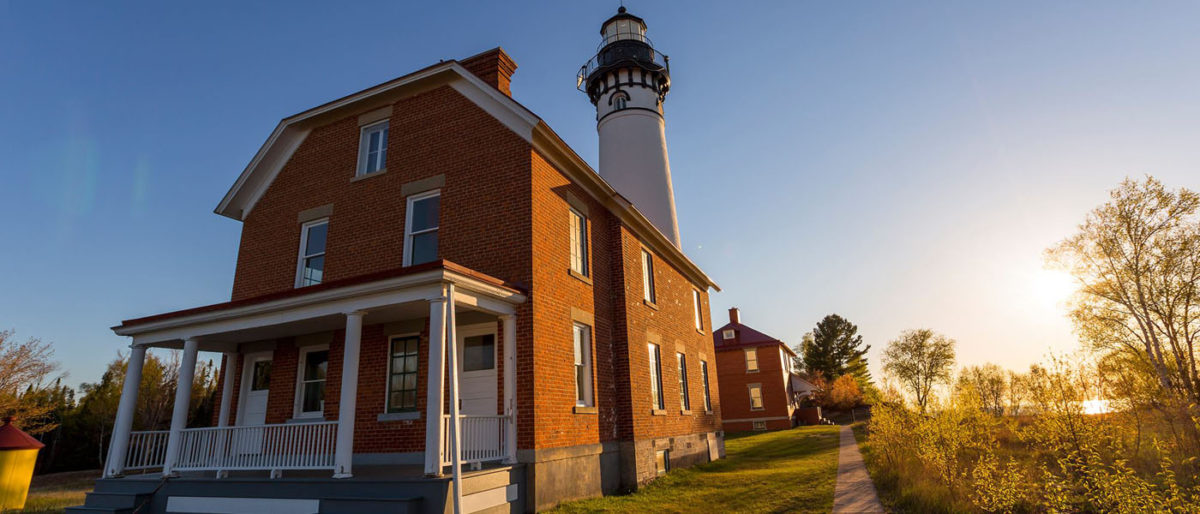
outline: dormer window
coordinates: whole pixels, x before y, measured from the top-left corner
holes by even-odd
[[[724,340],[731,340],[735,338],[735,330],[731,329],[727,329],[722,331],[722,336]]]
[[[296,282],[296,287],[303,287],[321,283],[323,275],[325,251],[328,227],[328,218],[305,223],[302,227],[298,267]]]
[[[363,126],[360,131],[360,143],[357,175],[364,175],[384,170],[386,165],[387,140],[389,124],[388,119],[378,122]]]

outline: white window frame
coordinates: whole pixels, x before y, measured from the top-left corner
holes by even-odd
[[[436,232],[440,230],[440,216],[441,208],[439,199],[439,217],[437,225],[432,228],[424,229],[415,233],[412,231],[413,209],[415,202],[435,197],[440,197],[440,189],[439,189],[412,195],[407,198],[406,203],[405,230],[405,234],[402,265],[407,267],[412,265],[412,241],[415,236],[432,232]],[[438,244],[441,245],[440,234]]]
[[[362,176],[386,171],[387,146],[388,144],[387,137],[389,129],[389,120],[385,119],[380,121],[364,125],[360,129],[360,142],[357,171],[355,176]],[[369,141],[370,135],[377,132],[381,132],[381,146],[376,156],[378,166],[375,170],[368,171],[369,149]]]
[[[727,329],[722,331],[722,336],[724,340],[731,340],[736,337],[736,333],[734,329]]]
[[[591,327],[583,323],[575,322],[572,326],[572,333],[573,343],[576,396],[576,406],[587,407],[594,407],[594,382],[592,370],[592,332]],[[581,376],[579,371],[583,372]]]
[[[644,300],[651,304],[656,304],[656,295],[654,275],[654,257],[649,251],[643,248],[641,257],[642,263],[643,286]]]
[[[712,412],[712,406],[711,401],[708,364],[706,360],[700,360],[701,375],[704,395],[703,398],[704,402],[705,412],[710,413]]]
[[[750,402],[750,410],[757,411],[765,410],[765,403],[763,396],[761,384],[756,383],[747,385]],[[756,390],[758,394],[758,401],[759,405],[756,407],[754,406],[755,394]]]
[[[590,262],[588,234],[588,217],[581,212],[573,208],[569,208],[570,254],[570,269],[575,272],[585,277],[590,276]]]
[[[320,284],[322,282],[317,282],[313,284],[303,284],[304,276],[304,272],[307,260],[316,257],[324,257],[327,253],[329,230],[329,218],[323,218],[306,222],[301,225],[301,235],[298,253],[296,276],[293,287],[297,288]],[[306,255],[306,249],[310,230],[314,227],[326,224],[326,238],[325,247],[321,252],[308,255]],[[325,268],[323,265],[322,272],[322,281],[324,281],[324,272]]]
[[[746,370],[747,373],[757,373],[760,369],[756,348],[748,348],[744,349]],[[753,362],[753,368],[751,365]]]
[[[677,364],[679,376],[680,398],[681,403],[680,406],[682,411],[690,411],[690,393],[687,372],[686,355],[681,352],[677,352]]]
[[[385,404],[384,413],[398,413],[418,411],[419,409],[421,393],[420,368],[420,350],[421,346],[420,334],[416,332],[391,335],[387,339],[387,368],[385,376]],[[413,407],[396,410],[392,410],[391,400],[392,394],[391,381],[393,374],[393,363],[394,359],[393,344],[397,339],[406,339],[409,338],[417,338],[417,357],[418,363],[417,376],[416,401]]]
[[[317,411],[310,411],[306,412],[302,411],[303,403],[303,387],[305,383],[304,376],[304,369],[306,365],[309,353],[323,351],[328,351],[330,347],[329,343],[303,346],[298,348],[299,355],[294,398],[294,409],[293,418],[297,419],[324,418],[324,401],[321,405],[321,410]],[[325,384],[325,389],[327,392],[328,384],[328,374],[331,369],[327,360]]]
[[[653,410],[665,410],[665,400],[663,391],[661,361],[661,352],[658,344],[652,343],[648,343],[649,359],[649,368],[651,381],[652,405]]]
[[[703,332],[704,329],[703,325],[703,321],[701,313],[702,307],[702,301],[700,291],[696,289],[692,289],[693,295],[694,319],[694,324],[697,331]]]

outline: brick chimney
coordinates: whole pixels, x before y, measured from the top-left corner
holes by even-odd
[[[730,323],[735,324],[740,324],[740,316],[739,309],[735,307],[729,309],[729,317]]]
[[[511,77],[518,66],[512,59],[501,47],[492,49],[458,61],[464,67],[490,85],[511,97],[510,85]]]

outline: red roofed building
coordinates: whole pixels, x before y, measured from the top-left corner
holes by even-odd
[[[728,432],[787,429],[795,426],[794,413],[798,405],[798,396],[792,392],[793,372],[792,360],[796,355],[784,342],[741,323],[739,310],[732,307],[729,311],[729,323],[713,331],[724,430]]]

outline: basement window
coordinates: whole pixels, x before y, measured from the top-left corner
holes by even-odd
[[[655,460],[656,476],[664,476],[670,469],[669,450],[660,450],[656,452]]]
[[[755,431],[767,431],[766,421],[752,421],[752,429]]]

